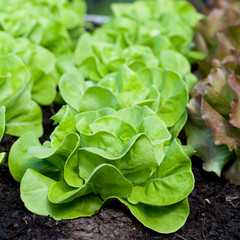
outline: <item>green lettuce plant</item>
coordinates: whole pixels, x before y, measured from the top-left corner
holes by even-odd
[[[19,136],[28,131],[33,131],[38,135],[36,136],[41,136],[43,132],[42,125],[42,116],[41,109],[35,101],[31,100],[30,73],[24,64],[16,55],[12,54],[5,55],[0,55],[0,77],[1,81],[0,88],[0,106],[5,106],[5,117],[6,133],[15,136]]]
[[[39,45],[32,43],[28,39],[24,38],[18,38],[14,39],[10,34],[0,31],[0,54],[2,55],[12,53],[17,55],[22,60],[29,70],[31,74],[31,79],[30,81],[32,98],[37,102],[42,105],[50,105],[54,100],[56,96],[56,92],[57,84],[60,78],[55,67],[56,61],[54,54],[48,50]]]
[[[189,149],[182,146],[179,140],[173,139],[164,122],[151,110],[146,106],[142,107],[136,106],[117,111],[111,108],[103,108],[99,110],[78,113],[66,104],[52,119],[59,123],[51,136],[51,141],[46,141],[42,146],[33,132],[26,133],[17,140],[11,149],[9,159],[9,166],[11,173],[16,180],[21,182],[21,197],[26,207],[31,211],[40,215],[49,215],[58,220],[61,219],[91,216],[105,203],[111,199],[117,199],[128,207],[134,216],[146,226],[160,233],[169,233],[177,230],[184,224],[189,213],[187,197],[193,188],[194,180],[191,170],[191,163],[189,158],[186,154],[190,154]]]
[[[196,86],[196,95],[190,101],[188,108],[190,117],[186,127],[186,132],[188,140],[188,144],[196,149],[196,155],[202,158],[204,162],[203,167],[205,171],[213,171],[219,176],[222,174],[224,167],[228,166],[225,170],[224,175],[230,182],[238,185],[240,184],[239,173],[240,169],[239,164],[239,143],[240,138],[239,111],[239,81],[240,77],[233,72],[229,71],[225,66],[221,68],[216,68],[208,77],[205,82]]]
[[[123,49],[115,43],[101,42],[98,38],[93,36],[88,33],[84,33],[80,38],[74,53],[74,60],[78,67],[78,69],[85,78],[98,82],[104,77],[109,74],[119,71],[124,63],[135,72],[147,67],[156,68],[158,67],[174,71],[180,75],[186,82],[190,91],[197,82],[197,78],[191,73],[191,67],[189,61],[180,53],[172,48],[173,49],[161,49],[157,57],[149,46],[136,45],[132,45]]]
[[[186,1],[138,1],[131,5],[113,5],[114,16],[110,22],[92,33],[85,33],[79,38],[82,28],[81,18],[85,9],[83,1],[69,1],[65,0],[55,1],[22,1],[20,9],[17,1],[12,0],[7,3],[2,1],[0,12],[0,28],[14,36],[11,37],[5,33],[0,33],[3,38],[0,50],[4,52],[4,58],[13,58],[14,60],[3,59],[3,65],[10,61],[15,70],[21,68],[13,73],[4,66],[3,80],[12,87],[11,96],[16,93],[19,98],[11,106],[4,102],[0,104],[6,106],[6,133],[16,132],[20,137],[12,146],[9,156],[9,168],[14,179],[20,183],[21,198],[27,209],[39,215],[50,216],[57,220],[91,216],[105,204],[114,199],[126,205],[135,217],[147,227],[161,233],[168,233],[176,231],[183,226],[189,214],[188,197],[193,188],[194,180],[189,157],[193,154],[193,148],[182,145],[177,138],[187,119],[186,107],[189,93],[197,81],[191,70],[190,64],[203,56],[196,52],[192,40],[194,26],[201,17]],[[50,91],[58,85],[61,98],[66,103],[52,119],[58,124],[50,136],[50,140],[41,144],[38,139],[42,131],[39,122],[39,107],[31,98],[31,94],[39,103],[49,104],[50,100],[45,99],[44,86],[49,76],[51,85]],[[13,122],[23,113],[28,125],[19,130],[21,124]],[[56,76],[55,62],[60,73],[65,73],[58,82],[54,80]],[[32,74],[32,78],[24,65],[18,57],[22,58]],[[19,77],[21,81],[10,81]],[[53,52],[54,56],[44,48]],[[22,87],[21,80],[26,88]]]
[[[0,27],[2,30],[11,34],[15,37],[24,37],[29,39],[34,42],[47,48],[53,52],[59,57],[70,56],[71,54],[71,50],[74,46],[74,43],[83,30],[83,15],[85,14],[86,8],[85,1],[79,0],[75,1],[61,0],[56,1],[54,0],[25,0],[21,1],[15,0],[8,0],[10,1],[1,0],[0,3],[1,7],[0,12]]]
[[[97,82],[106,75],[110,73],[115,72],[119,70],[123,64],[127,64],[134,70],[149,66],[154,67],[158,67],[158,61],[151,50],[147,47],[142,46],[134,45],[125,49],[120,48],[120,47],[113,43],[101,42],[93,36],[86,32],[80,38],[77,44],[74,54],[74,58],[75,62],[78,66],[79,71],[83,74],[85,78],[93,80]]]
[[[130,69],[124,64],[118,73],[113,73],[106,76],[96,85],[91,81],[85,81],[81,74],[77,72],[63,75],[59,83],[60,93],[65,101],[78,112],[83,112],[89,110],[96,110],[105,107],[110,107],[116,110],[136,105],[141,106],[149,106],[162,119],[169,128],[177,127],[178,129],[177,122],[182,121],[182,126],[179,126],[179,132],[184,124],[184,118],[186,121],[186,107],[188,100],[188,92],[186,83],[175,72],[158,68],[145,68],[135,72]]]

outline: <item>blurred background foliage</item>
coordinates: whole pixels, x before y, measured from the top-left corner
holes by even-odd
[[[90,14],[108,15],[110,15],[111,11],[110,7],[111,3],[122,2],[134,2],[134,0],[87,0],[88,12]]]
[[[111,10],[110,7],[111,3],[122,2],[134,2],[134,0],[86,0],[88,7],[88,13],[90,14],[105,15],[109,15],[111,14]],[[205,9],[205,4],[206,0],[190,0],[190,2],[194,4],[199,10],[203,11],[204,7]]]

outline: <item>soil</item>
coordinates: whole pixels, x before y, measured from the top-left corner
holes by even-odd
[[[134,240],[147,239],[154,239],[199,240],[213,240],[218,239],[225,240],[233,240],[240,239],[240,226],[239,222],[240,216],[240,186],[235,186],[228,183],[223,179],[218,177],[212,173],[204,172],[201,168],[201,160],[197,159],[193,159],[193,170],[195,177],[195,188],[189,197],[191,212],[186,224],[178,232],[168,235],[159,234],[146,228],[134,218],[126,207],[118,203],[111,203],[111,205],[101,209],[99,213],[90,218],[80,218],[73,220],[68,220],[56,221],[49,217],[38,216],[28,211],[24,206],[20,198],[19,185],[11,176],[9,172],[7,162],[0,167],[0,240],[13,240],[17,239],[24,240],[31,239],[66,240],[79,239],[83,240],[96,239],[120,239],[130,239]],[[45,117],[43,122],[45,134],[40,141],[46,141],[53,129],[52,122],[48,119],[55,111],[47,107],[42,109]],[[17,138],[5,135],[1,143],[1,151],[8,152],[10,147]]]

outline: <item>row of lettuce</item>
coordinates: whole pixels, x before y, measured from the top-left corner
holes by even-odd
[[[240,8],[239,1],[235,0],[220,0],[215,2],[214,9],[209,11],[207,18],[200,22],[199,27],[199,32],[196,37],[196,42],[199,50],[205,53],[207,59],[199,63],[199,74],[204,80],[200,81],[191,93],[191,99],[188,106],[189,112],[189,120],[186,128],[186,132],[188,143],[196,149],[196,154],[204,161],[203,168],[207,171],[213,171],[219,176],[223,175],[230,183],[240,185],[240,97],[240,77],[239,66],[240,40],[239,36],[240,26]]]
[[[91,216],[109,201],[116,199],[127,206],[135,217],[149,228],[161,233],[169,233],[178,230],[185,222],[189,213],[189,208],[187,198],[195,185],[189,157],[195,152],[191,147],[182,145],[177,138],[187,120],[187,112],[186,107],[189,100],[189,94],[197,82],[197,78],[191,72],[191,64],[203,58],[202,54],[194,50],[193,38],[195,25],[202,18],[187,1],[167,0],[137,1],[132,4],[116,4],[112,6],[113,15],[109,23],[90,33],[84,30],[83,16],[86,9],[84,1],[51,0],[31,1],[2,1],[0,11],[0,51],[1,55],[0,68],[1,81],[0,88],[0,137],[5,133],[20,137],[12,146],[9,156],[9,169],[15,180],[20,182],[21,197],[26,207],[31,211],[40,215],[49,215],[58,220],[87,216]],[[43,134],[41,109],[39,105],[49,105],[55,102],[64,105],[52,118],[58,125],[50,136],[50,140],[40,144],[38,138]],[[190,135],[189,143],[197,148]],[[1,153],[0,162],[3,162],[5,154]],[[187,133],[191,132],[188,124]],[[210,107],[204,102],[205,108]]]
[[[86,8],[84,1],[75,1],[70,3],[66,0],[54,1],[21,1],[11,0],[9,1],[0,1],[1,6],[0,11],[0,69],[1,81],[0,90],[1,94],[0,105],[5,106],[6,110],[6,133],[15,136],[20,136],[30,130],[36,131],[37,136],[43,135],[42,122],[42,115],[39,105],[51,105],[56,98],[58,82],[61,74],[57,68],[59,62],[68,57],[69,58],[79,35],[84,30],[82,18]]]
[[[22,1],[12,0],[8,1],[0,0],[0,19],[0,88],[1,124],[1,130],[0,135],[2,139],[4,133],[18,137],[29,131],[34,131],[39,138],[43,134],[41,105],[51,105],[57,98],[57,87],[61,73],[57,67],[59,62],[66,58],[71,58],[72,51],[79,36],[84,31],[83,22],[83,16],[86,10],[86,6],[84,1],[75,1],[70,3],[66,0],[54,1],[47,1],[43,0],[39,1]],[[1,152],[1,164],[4,160],[5,154]]]

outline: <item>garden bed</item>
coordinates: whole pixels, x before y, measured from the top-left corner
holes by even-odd
[[[123,205],[114,203],[101,209],[99,213],[90,218],[80,218],[73,220],[68,220],[56,221],[49,217],[43,217],[35,215],[27,210],[20,198],[19,183],[15,182],[9,172],[7,162],[0,169],[0,207],[1,211],[0,218],[0,239],[4,240],[25,239],[87,239],[171,239],[199,239],[197,240],[206,239],[225,239],[232,240],[239,239],[240,235],[240,227],[239,223],[240,215],[240,186],[235,186],[228,183],[224,180],[218,178],[215,174],[204,172],[201,167],[201,161],[197,159],[193,159],[193,171],[195,178],[195,187],[189,198],[191,212],[186,224],[178,232],[168,235],[162,235],[154,232],[146,228],[137,221]],[[44,108],[44,124],[45,134],[41,140],[46,140],[49,134],[52,130],[52,124],[49,118],[55,111],[48,108]],[[0,150],[8,152],[10,147],[16,139],[7,135],[3,139]]]
[[[192,157],[193,172],[195,177],[195,187],[188,199],[189,200],[190,209],[192,209],[185,225],[175,233],[167,235],[159,234],[143,226],[139,221],[144,222],[148,227],[160,232],[173,232],[182,226],[186,219],[180,212],[173,212],[171,209],[164,206],[171,206],[171,204],[179,204],[179,200],[181,204],[181,199],[186,198],[192,189],[193,186],[193,178],[190,171],[190,160],[184,154],[183,161],[186,166],[189,178],[185,178],[185,183],[183,178],[179,181],[176,178],[175,181],[181,191],[178,191],[178,187],[169,192],[170,199],[167,202],[152,202],[151,197],[146,200],[144,198],[140,202],[146,205],[147,211],[144,212],[144,219],[141,219],[141,211],[140,214],[136,216],[139,220],[136,219],[125,206],[116,201],[116,202],[113,201],[101,208],[101,210],[92,217],[89,218],[78,218],[73,220],[62,220],[62,221],[57,221],[50,217],[42,217],[28,211],[20,197],[19,183],[16,182],[11,175],[8,168],[8,160],[0,167],[0,240],[4,240],[4,239],[240,239],[240,225],[239,224],[240,211],[240,186],[232,185],[222,178],[218,178],[217,175],[213,173],[205,172],[202,170],[202,161],[195,157]],[[180,110],[184,110],[177,113],[179,114],[178,118],[173,119],[173,123],[169,119],[172,119],[171,117],[167,117],[163,114],[169,111],[164,110],[161,112],[160,110],[163,108],[164,109],[164,104],[161,108],[156,108],[154,111],[160,111],[156,113],[163,117],[166,122],[165,124],[170,128],[165,130],[168,132],[169,129],[174,139],[180,133],[173,127],[177,120],[181,120],[179,125],[183,124],[184,117],[183,111],[184,111],[187,103],[188,95],[191,89],[197,80],[196,77],[190,72],[191,68],[187,59],[186,59],[186,72],[183,73],[180,72],[185,68],[180,65],[179,69],[175,69],[175,66],[170,66],[170,70],[168,69],[168,63],[176,57],[176,63],[185,61],[182,60],[186,58],[179,53],[174,52],[172,49],[163,49],[161,53],[161,58],[159,54],[159,60],[151,62],[158,67],[160,66],[167,69],[166,71],[177,71],[186,82],[179,85],[182,86],[183,97],[177,95],[175,100],[173,98],[175,110],[173,112],[178,108],[176,99],[183,99],[183,104]],[[55,217],[56,219],[84,216],[84,214],[72,215],[54,215],[52,211],[48,211],[48,206],[44,206],[46,211],[41,211],[41,202],[39,201],[39,198],[44,200],[44,197],[42,198],[45,184],[39,180],[34,188],[28,191],[28,188],[25,186],[25,192],[27,195],[32,192],[35,194],[37,189],[38,193],[37,197],[30,199],[30,201],[24,201],[27,207],[38,214],[51,214],[51,216]],[[109,81],[102,82],[100,80],[105,77],[100,74],[105,74],[104,72],[99,72],[100,75],[94,75],[99,69],[92,70],[90,67],[89,72],[84,72],[85,67],[82,70],[86,76],[85,79],[93,79],[93,81],[100,82],[100,83],[96,83],[96,86],[89,87],[85,86],[85,81],[83,85],[84,90],[81,88],[81,99],[84,99],[84,95],[86,93],[86,97],[88,93],[86,93],[88,89],[96,89],[99,91],[105,93],[104,91],[110,91],[110,96],[119,97],[120,100],[123,92],[125,94],[124,90],[122,93],[121,91],[115,91],[115,89],[112,89],[112,92],[109,89],[102,90],[105,82],[111,85],[112,78],[108,79]],[[82,109],[89,109],[89,106],[84,105],[84,101],[81,100],[80,104],[78,102],[72,101],[72,97],[70,93],[70,99],[68,95],[68,91],[64,91],[64,84],[66,84],[66,81],[70,81],[70,85],[75,84],[75,76],[77,79],[83,80],[82,76],[76,74],[64,75],[65,77],[62,78],[58,87],[63,98],[70,107],[81,113]],[[54,109],[49,107],[42,107],[44,135],[40,140],[42,143],[49,139],[49,137],[55,127],[50,119],[50,117],[56,113],[62,106],[55,106]],[[22,102],[25,103],[25,99],[31,102],[31,106],[36,107],[31,110],[36,110],[37,115],[31,118],[31,121],[29,121],[30,127],[34,127],[31,124],[33,124],[32,120],[37,120],[38,129],[31,128],[31,130],[35,130],[38,137],[41,136],[42,126],[41,126],[42,119],[40,115],[41,110],[39,106],[30,101],[32,101],[30,95],[33,94],[29,92],[28,95],[26,94],[28,89],[25,87],[25,95],[21,95],[24,98],[21,98]],[[10,164],[10,170],[13,173],[14,168],[15,174],[13,174],[14,178],[20,181],[22,177],[17,175],[22,171],[24,172],[26,171],[22,165],[22,168],[18,168],[18,163],[23,159],[24,162],[23,156],[20,156],[23,153],[24,156],[25,146],[22,146],[20,143],[12,161],[12,158],[10,157],[11,164],[13,162],[14,163],[12,169]],[[106,67],[103,62],[103,66],[110,71],[116,72],[117,71],[120,77],[118,77],[119,84],[127,84],[129,79],[122,76],[126,76],[124,74],[131,76],[134,74],[135,78],[140,79],[141,74],[133,72],[125,66],[121,70],[106,68],[112,65],[110,64],[111,62],[107,63]],[[7,159],[10,148],[14,142],[18,139],[15,137],[5,134],[4,138],[1,140],[0,152],[7,152]],[[169,218],[166,218],[166,221],[161,220],[164,219],[165,214],[162,214],[160,217],[163,217],[163,218],[156,219],[160,221],[153,220],[149,216],[151,215],[150,212],[154,214],[156,212],[148,208],[147,206],[155,206],[164,209],[161,213],[168,210],[168,213],[171,213]],[[53,106],[52,102],[55,96],[55,92],[57,87],[55,82],[52,83],[52,98],[45,102],[47,100],[44,98],[38,98],[40,96],[38,94],[31,97],[36,98],[36,101],[39,101],[39,105],[50,105]],[[95,40],[85,31],[81,39],[85,39],[77,45],[74,54],[75,56],[81,56],[82,51],[82,43],[85,48],[85,42],[92,42],[87,40]],[[156,97],[154,93],[152,97],[155,103],[161,100],[162,103],[165,103],[163,99],[158,99],[159,96],[164,96],[164,87],[162,88],[162,84],[160,88],[157,84],[155,91],[157,91]],[[3,61],[8,61],[22,67],[25,65],[19,60],[17,56],[11,58],[12,55],[4,56]],[[171,144],[170,149],[175,149],[179,150],[179,153],[183,153],[182,146],[177,143],[177,141],[173,141],[172,139],[162,138],[151,139],[175,142],[175,145]],[[31,54],[36,54],[39,51],[41,53],[42,49],[31,44],[27,39],[24,45],[32,47]],[[106,196],[103,193],[94,190],[94,188],[90,190],[98,197],[100,196],[104,200],[109,196],[115,196],[113,193]],[[50,204],[54,203],[54,206],[57,208],[59,203],[65,204],[65,200],[71,200],[66,198],[64,201],[59,201],[54,198],[47,201]],[[64,178],[59,178],[56,176],[57,181],[60,181],[60,186],[66,186],[62,184],[61,179],[66,180],[68,186],[80,187],[75,182],[70,184],[67,181],[64,174]],[[148,56],[146,55],[146,61],[142,63],[144,66],[150,69],[148,57],[151,59],[156,60],[153,54]],[[11,40],[14,44],[20,44],[14,40],[10,35],[3,33],[3,36],[6,42]],[[5,110],[6,110],[6,119],[9,117],[8,112],[8,107],[1,107],[1,112],[5,122]],[[96,56],[90,51],[93,54],[92,58],[95,59],[97,63],[105,56],[104,53],[102,53]],[[18,133],[15,130],[9,131],[8,126],[5,133],[19,136],[22,135],[22,132]],[[74,60],[73,66],[70,64],[74,70],[77,64],[81,73],[81,61],[78,62],[78,58]],[[120,102],[124,105],[109,106],[112,108],[117,109],[120,107],[126,110],[129,106],[125,105],[125,101]],[[130,204],[128,206],[131,208],[131,205],[138,205],[138,202],[135,202],[134,197],[130,200],[126,200],[125,203]],[[75,123],[76,120],[71,111],[69,113],[71,115],[70,121],[71,119],[74,118],[74,127],[69,130],[74,135],[76,124]],[[189,39],[187,38],[186,41],[191,41],[193,35],[193,26],[189,26]],[[211,156],[209,145],[207,144],[203,145],[206,146],[205,150],[207,150],[204,156],[207,157]],[[202,136],[199,136],[201,132],[198,132],[196,140],[197,143],[201,140],[206,143],[207,141]],[[127,63],[127,57],[132,52],[129,50],[129,53],[124,51],[120,55],[124,59],[126,58],[126,63]],[[59,71],[63,71],[61,74],[71,69],[68,69],[68,64],[66,70],[59,61]],[[52,57],[52,62],[56,61],[55,56],[48,50],[45,52],[49,57]],[[75,27],[78,28],[79,33],[83,30],[80,20]],[[86,146],[83,144],[84,140],[78,145],[80,148],[91,147],[90,144]],[[26,71],[24,73],[26,78],[26,83],[29,79],[29,75],[26,67]],[[175,193],[179,195],[177,201],[176,199],[174,201],[171,198]],[[67,28],[65,29],[67,33],[69,31],[69,34],[74,32],[72,31],[71,26],[68,26],[70,29]],[[144,183],[143,182],[138,182],[136,179],[133,179],[135,181],[134,184],[137,186]],[[111,166],[112,169],[119,174],[118,168],[116,166]],[[51,69],[53,75],[50,76],[55,76],[56,71],[55,66]],[[26,186],[32,179],[29,181],[29,178],[25,177],[24,180]],[[199,55],[192,54],[197,58],[193,62],[196,62],[201,59],[201,57],[198,59]],[[89,134],[80,129],[77,128],[80,134]],[[147,131],[142,133],[142,129],[138,129],[141,134],[145,134],[148,139]],[[191,149],[185,148],[186,153],[190,155]],[[44,69],[38,69],[41,73],[49,72]],[[183,52],[190,54],[195,52],[188,52],[186,47],[185,51],[181,48]],[[181,220],[181,225],[178,224],[179,217],[182,217],[185,219]],[[179,91],[180,88],[169,89],[169,92],[177,90]],[[223,170],[227,169],[228,166],[232,162],[230,161],[228,164],[226,164]],[[101,169],[107,166],[109,168],[109,164],[102,164]],[[88,182],[88,178],[86,177],[82,179],[87,180],[86,182],[89,183],[90,182],[89,186],[94,180]],[[185,145],[186,141],[185,137],[180,138]],[[179,161],[173,162],[172,166],[177,166]],[[140,100],[145,104],[145,100],[150,100],[144,98]],[[185,215],[189,214],[185,205]],[[171,60],[164,61],[167,55]],[[137,65],[131,64],[132,67],[141,66],[141,64]],[[166,78],[163,86],[170,80]],[[90,44],[88,48],[93,49],[93,45]],[[161,168],[167,171],[170,167]],[[39,176],[39,173],[37,172],[34,173],[35,176]],[[48,96],[47,92],[44,92],[44,95],[41,96]],[[163,190],[158,196],[162,197]],[[88,217],[94,213],[92,210],[91,214],[87,214]],[[22,116],[27,117],[25,111]],[[135,49],[135,51],[141,50],[143,48]],[[161,228],[161,225],[165,225],[167,227]],[[195,7],[201,9],[201,5]],[[30,70],[34,72],[34,69],[30,67]],[[59,99],[58,103],[62,103],[61,99]],[[58,137],[58,133],[55,133],[55,137]],[[239,148],[236,147],[234,150],[238,151]],[[118,174],[121,178],[122,174],[120,170],[120,175]],[[196,13],[188,16],[195,16]],[[27,61],[27,64],[30,58],[23,61]],[[149,97],[152,92],[149,90]],[[105,102],[112,102],[112,99]],[[157,172],[157,179],[160,178]],[[129,186],[129,183],[122,186]],[[130,195],[123,195],[125,198]],[[114,25],[110,29],[115,29]],[[103,48],[99,45],[99,50]],[[154,54],[158,55],[158,52],[154,52]],[[134,61],[135,54],[132,55]],[[33,208],[29,208],[29,205],[33,206]],[[187,138],[189,133],[186,131]],[[209,1],[209,7],[212,1]],[[176,151],[174,150],[175,155],[180,156],[176,154]],[[166,153],[166,159],[169,157]],[[90,172],[95,175],[96,172]],[[227,54],[232,53],[232,51],[228,52]],[[64,133],[66,136],[69,132]],[[110,190],[115,188],[109,187]],[[169,14],[163,16],[171,16]],[[92,97],[93,101],[97,95],[95,97]],[[121,121],[123,119],[118,116]],[[157,171],[161,173],[165,171]],[[13,68],[7,71],[12,71]],[[154,79],[149,78],[149,81]],[[231,91],[234,91],[234,88],[231,89]],[[84,108],[79,108],[79,105]],[[237,145],[240,142],[237,140]],[[144,159],[149,159],[148,156]],[[144,167],[144,172],[147,169]],[[112,182],[109,181],[112,187]],[[80,94],[77,92],[76,96]],[[116,197],[123,197],[116,195]],[[170,219],[175,222],[172,223]],[[198,151],[197,147],[194,148]],[[160,155],[158,156],[161,161]],[[185,37],[185,33],[182,36]],[[166,75],[166,76],[172,76],[172,75]],[[14,82],[15,78],[12,78]],[[230,82],[230,88],[232,81]],[[103,108],[105,106],[99,106]],[[215,119],[212,116],[211,119]],[[58,122],[55,117],[55,121]],[[52,151],[55,147],[52,147]],[[138,149],[144,149],[142,147]],[[74,168],[68,168],[74,170]],[[34,170],[40,170],[38,168]],[[9,48],[11,51],[12,47]],[[195,64],[194,67],[198,66]],[[135,132],[138,133],[137,129]],[[116,21],[116,23],[121,21]],[[135,27],[135,22],[133,22]],[[134,32],[132,33],[134,37]],[[134,44],[139,44],[134,42]],[[46,47],[51,47],[48,45]],[[53,51],[54,49],[49,49]],[[237,66],[239,66],[237,61]],[[173,79],[178,79],[178,77]],[[115,98],[110,98],[115,100]],[[132,104],[136,102],[133,101]],[[231,104],[231,106],[236,106]],[[190,115],[190,120],[192,116]],[[144,124],[140,126],[145,126]],[[150,149],[152,149],[152,144]],[[30,148],[35,146],[30,146]],[[52,179],[51,181],[56,181]],[[166,184],[164,186],[169,186]],[[84,205],[84,210],[85,210],[85,205]],[[137,208],[141,209],[139,206]],[[181,207],[176,209],[181,209]],[[108,50],[111,50],[111,47]],[[238,47],[235,49],[238,50]],[[229,152],[229,149],[226,150]],[[42,159],[40,156],[39,159]]]

